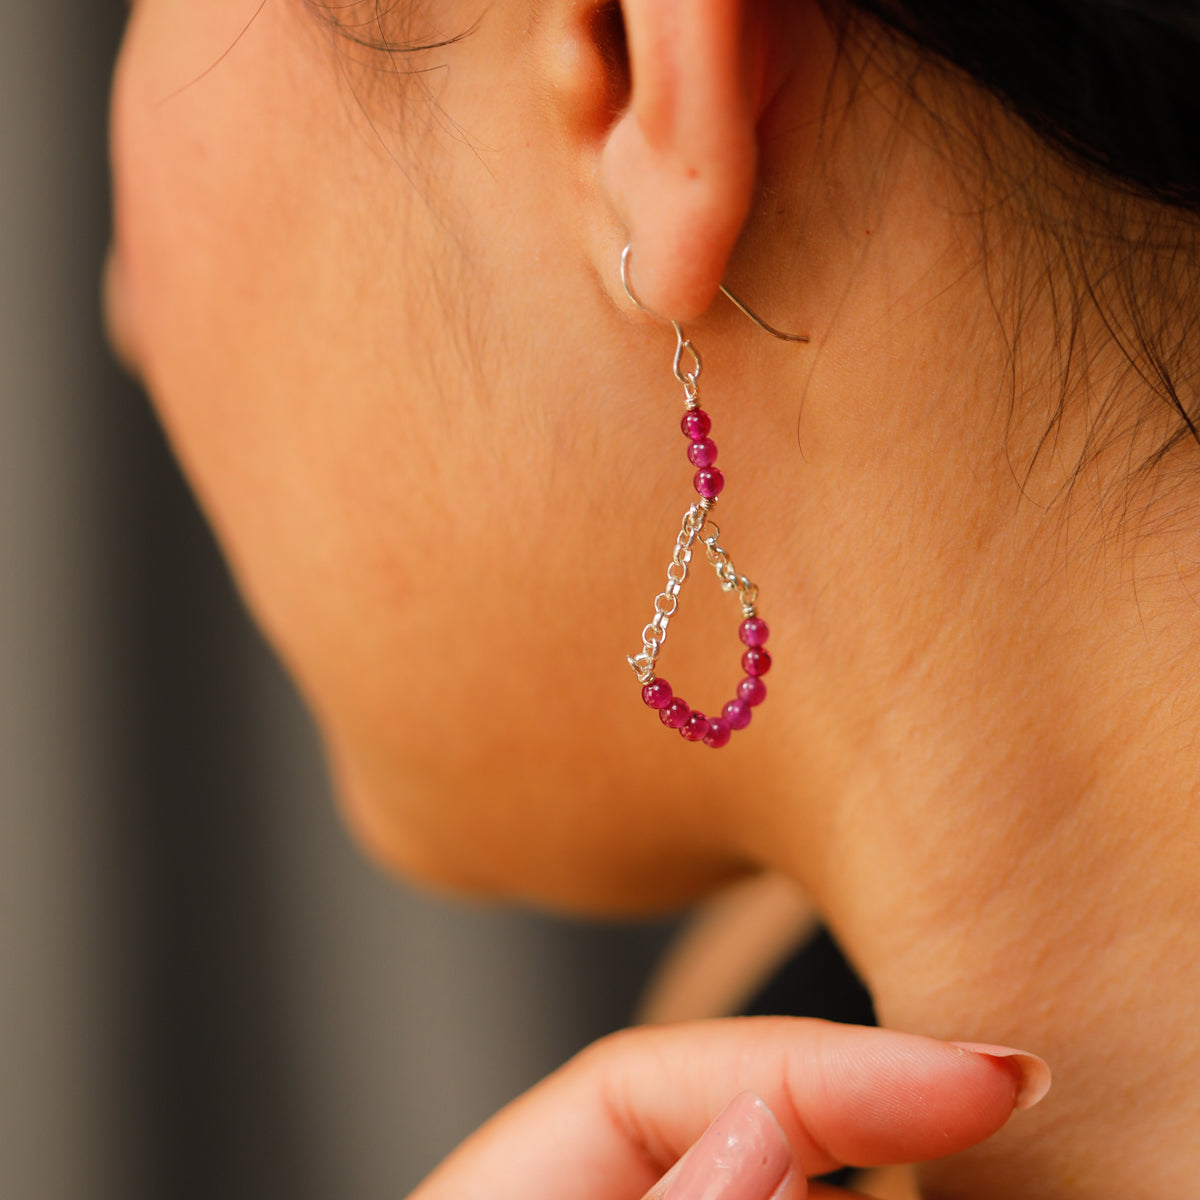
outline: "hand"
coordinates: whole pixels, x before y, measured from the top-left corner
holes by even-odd
[[[500,1112],[441,1165],[409,1200],[756,1200],[828,1200],[849,1194],[806,1181],[839,1166],[912,1162],[953,1153],[981,1141],[1001,1127],[1015,1110],[1035,1104],[1049,1087],[1049,1069],[1037,1057],[1000,1047],[958,1046],[902,1033],[786,1018],[742,1018],[629,1030],[596,1043]]]

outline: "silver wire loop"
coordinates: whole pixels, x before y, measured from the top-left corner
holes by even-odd
[[[677,342],[673,363],[673,368],[676,379],[684,386],[689,405],[696,403],[698,383],[702,367],[700,355],[691,341],[684,336],[678,323],[671,322],[676,334]],[[692,359],[693,366],[691,371],[684,369],[683,360],[685,353]]]

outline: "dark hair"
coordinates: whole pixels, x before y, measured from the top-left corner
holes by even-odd
[[[1092,187],[1086,192],[1046,193],[1044,173],[1000,168],[983,145],[980,161],[999,172],[1007,192],[1024,201],[1023,222],[1041,242],[1034,260],[1045,264],[1062,363],[1058,417],[1087,363],[1076,353],[1081,313],[1094,310],[1130,366],[1126,384],[1136,380],[1176,415],[1129,481],[1155,465],[1185,438],[1200,444],[1199,348],[1194,333],[1200,322],[1200,60],[1200,0],[828,0],[830,12],[885,28],[925,61],[941,61],[990,94]],[[1094,412],[1084,457],[1140,425],[1140,417],[1114,389]],[[1040,447],[1053,438],[1053,427],[1044,433]]]
[[[1033,130],[1072,157],[1161,202],[1200,212],[1200,3],[1175,0],[854,0],[852,6],[877,18],[916,45],[947,60],[995,94]]]

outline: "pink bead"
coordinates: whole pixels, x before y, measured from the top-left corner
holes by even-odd
[[[753,707],[761,704],[766,697],[767,691],[766,686],[762,679],[754,676],[748,676],[739,683],[737,690],[739,699],[745,703]]]
[[[767,650],[753,645],[742,655],[742,666],[746,674],[750,676],[761,676],[766,674],[770,669],[772,662],[771,657]]]
[[[666,706],[658,711],[663,724],[670,728],[679,729],[685,724],[691,714],[690,705],[685,701],[677,697],[671,700]]]
[[[759,618],[749,618],[742,622],[739,629],[739,636],[743,643],[751,647],[760,647],[767,642],[769,635],[769,629],[765,621]]]
[[[703,740],[710,748],[719,748],[724,746],[729,742],[733,731],[731,726],[725,718],[713,718],[708,723],[708,730]]]
[[[750,723],[753,715],[751,707],[739,699],[728,702],[722,710],[722,716],[732,730],[741,730],[746,728]]]
[[[709,720],[704,714],[697,711],[691,713],[680,729],[681,734],[687,741],[698,741],[704,739],[709,729]]]
[[[681,422],[682,431],[690,440],[697,441],[706,438],[711,429],[711,418],[701,409],[689,409],[684,415]]]
[[[688,459],[693,465],[699,468],[711,467],[716,461],[718,452],[716,444],[709,438],[705,438],[690,443],[687,450]]]
[[[660,710],[665,708],[671,701],[673,697],[673,692],[671,686],[666,680],[656,678],[644,686],[642,690],[642,697],[645,704],[653,709]]]
[[[724,478],[722,472],[717,467],[709,467],[697,471],[694,477],[694,488],[703,497],[712,499],[719,495],[724,486]]]

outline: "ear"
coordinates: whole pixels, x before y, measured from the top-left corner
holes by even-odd
[[[765,28],[758,0],[623,0],[630,74],[629,102],[611,127],[601,153],[601,180],[632,244],[630,280],[641,303],[657,315],[680,321],[693,319],[705,311],[716,296],[730,254],[748,214],[754,193],[757,156],[756,125],[767,88]],[[616,260],[602,274],[615,280]]]

